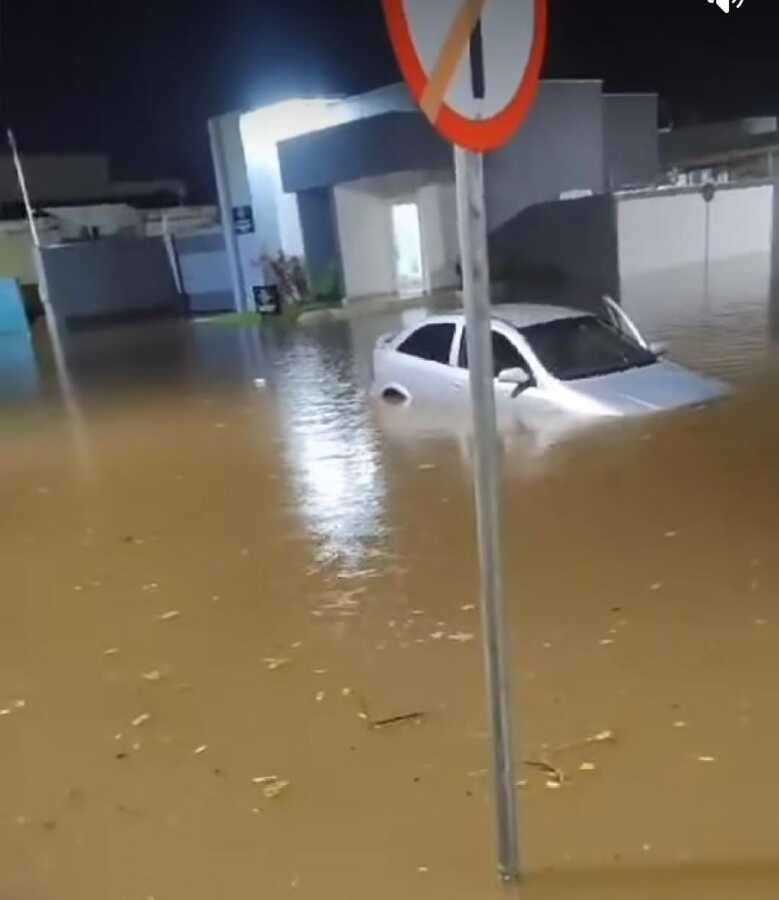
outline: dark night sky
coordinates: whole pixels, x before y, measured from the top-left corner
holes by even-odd
[[[385,33],[379,0],[286,0],[272,3],[259,0],[176,3],[169,0],[126,3],[56,0],[0,0],[1,119],[13,125],[23,146],[37,150],[103,150],[111,153],[116,177],[184,177],[200,197],[212,192],[205,122],[209,115],[296,95],[362,91],[399,78]],[[664,99],[664,110],[678,122],[722,116],[779,112],[779,61],[775,24],[779,19],[775,2],[745,0],[742,8],[726,16],[703,0],[667,0],[663,3],[634,0],[550,0],[552,21],[546,76],[604,76],[608,90],[658,90]]]

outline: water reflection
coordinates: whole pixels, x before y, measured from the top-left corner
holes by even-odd
[[[276,365],[277,410],[298,511],[317,544],[318,562],[359,568],[367,557],[376,553],[386,535],[383,512],[386,489],[376,428],[366,398],[366,391],[355,377],[356,364],[349,329],[339,324],[329,329],[326,342],[303,335],[294,340],[279,338],[275,347]]]

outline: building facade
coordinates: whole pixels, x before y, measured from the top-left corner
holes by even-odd
[[[253,288],[272,279],[266,261],[280,252],[304,257],[311,283],[338,279],[348,300],[374,295],[428,293],[458,285],[458,249],[452,149],[425,120],[403,83],[356,97],[289,101],[242,115],[234,113],[211,120],[209,128],[226,245],[232,271],[235,307],[251,308]],[[543,81],[528,121],[510,143],[484,159],[488,223],[495,250],[512,258],[512,239],[520,240],[529,210],[548,204],[553,206],[545,233],[550,244],[555,245],[553,220],[567,214],[566,199],[598,197],[614,187],[649,184],[658,174],[657,97],[650,95],[605,96],[600,80]],[[571,238],[591,227],[590,214],[600,221],[597,203],[579,207]],[[509,269],[511,260],[492,256],[495,270]],[[550,259],[561,248],[550,245]]]

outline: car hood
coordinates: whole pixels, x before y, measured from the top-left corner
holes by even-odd
[[[726,384],[716,379],[700,375],[672,363],[660,361],[651,365],[574,381],[566,383],[568,388],[581,395],[604,404],[617,415],[636,415],[653,411],[671,409],[705,402],[725,396],[731,392]]]

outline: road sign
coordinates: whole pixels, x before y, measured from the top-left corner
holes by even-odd
[[[464,303],[466,313],[470,388],[474,442],[474,481],[481,580],[481,611],[495,797],[499,870],[506,881],[520,877],[517,808],[513,763],[509,655],[504,612],[502,541],[499,481],[500,457],[496,420],[488,248],[485,205],[483,153],[509,141],[531,109],[537,90],[546,42],[547,0],[383,0],[390,36],[405,78],[424,113],[440,132],[455,145],[455,167]]]
[[[536,95],[545,51],[547,28],[547,0],[383,0],[391,40],[405,79],[426,116],[449,141],[465,148],[482,152],[494,149],[510,140],[530,111]]]

